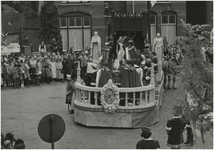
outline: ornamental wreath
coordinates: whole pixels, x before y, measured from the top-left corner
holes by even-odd
[[[108,82],[108,83],[104,85],[102,89],[101,90],[101,103],[104,108],[105,113],[115,113],[115,110],[116,112],[118,106],[119,106],[120,99],[119,98],[119,88],[115,85],[114,85],[112,80],[110,78]]]

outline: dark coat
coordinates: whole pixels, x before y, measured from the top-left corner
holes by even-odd
[[[68,58],[68,60],[67,58],[65,63],[67,67],[67,71],[66,74],[71,74],[71,73],[73,70],[74,60],[72,58]]]

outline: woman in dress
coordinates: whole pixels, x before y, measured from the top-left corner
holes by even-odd
[[[142,130],[141,137],[143,137],[143,139],[138,142],[136,146],[136,149],[156,149],[160,148],[159,142],[158,141],[151,138],[152,133],[151,132],[149,128],[147,127],[143,127]]]
[[[63,83],[62,78],[63,78],[62,73],[63,66],[61,60],[62,59],[57,59],[56,66],[56,77],[57,81],[60,81],[60,79]]]
[[[56,65],[54,57],[53,59],[52,57],[51,66],[52,80],[53,83],[54,81],[55,79],[56,81]]]

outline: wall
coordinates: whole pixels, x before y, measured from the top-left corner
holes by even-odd
[[[65,13],[74,12],[79,12],[86,13],[91,15],[92,23],[92,36],[95,31],[97,31],[100,37],[101,37],[102,47],[104,47],[106,32],[105,24],[104,7],[104,1],[92,1],[89,3],[83,3],[78,5],[64,4],[60,4],[60,2],[59,1],[55,1],[55,5],[56,5],[58,9],[59,15],[61,15]]]
[[[164,11],[175,11],[177,14],[177,36],[185,35],[185,33],[181,31],[182,26],[181,25],[180,19],[184,19],[182,20],[186,21],[186,2],[184,1],[170,1],[170,3],[157,3],[152,7],[150,7],[150,10],[156,12],[157,14],[157,21],[158,23],[157,32],[160,32],[161,34],[161,13]],[[147,1],[135,1],[134,3],[134,12],[137,12],[135,13],[140,14],[142,12],[147,10]],[[127,12],[132,13],[133,9],[132,5],[133,3],[131,1],[127,1]]]

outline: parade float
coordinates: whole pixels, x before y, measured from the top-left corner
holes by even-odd
[[[76,89],[76,95],[74,101],[74,121],[81,124],[86,126],[97,127],[103,127],[126,128],[139,128],[143,126],[148,126],[158,122],[158,111],[160,106],[162,102],[163,88],[163,77],[162,64],[163,56],[158,54],[159,63],[157,64],[158,68],[158,73],[154,75],[154,67],[153,63],[151,69],[150,84],[142,87],[126,88],[122,88],[119,83],[116,83],[114,79],[109,81],[104,86],[100,88],[96,87],[91,87],[81,84],[80,72],[81,72],[80,66],[80,62],[78,62],[77,75],[77,80],[75,85]],[[127,31],[126,28],[130,28],[128,29],[129,34],[133,33],[133,38],[135,41],[142,40],[142,38],[138,39],[137,34],[138,32],[142,37],[146,37],[145,32],[142,28],[145,24],[144,25],[145,16],[143,19],[143,15],[134,15],[130,16],[118,15],[114,15],[112,23],[114,27],[112,32],[118,33],[119,34],[124,31]],[[126,21],[130,21],[131,18],[135,20],[134,26],[139,22],[141,26],[132,27],[128,26],[124,26],[123,28],[118,28]],[[125,101],[125,105],[121,105],[119,101]],[[116,71],[112,70],[113,74],[113,78]],[[92,105],[91,100],[93,98],[94,103]],[[101,102],[101,105],[98,104]],[[118,29],[122,31],[116,30]]]

